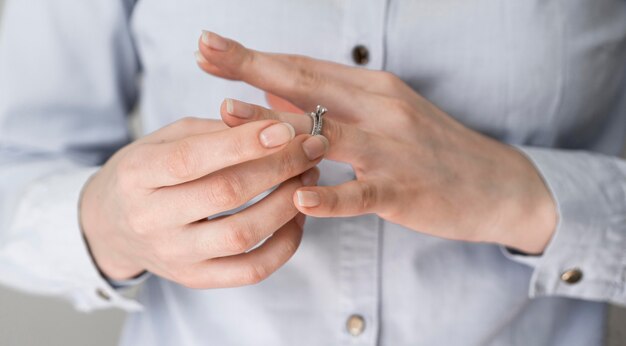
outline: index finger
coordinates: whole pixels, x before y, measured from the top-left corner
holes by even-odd
[[[224,78],[241,80],[241,76],[237,76],[239,69],[246,60],[254,60],[254,54],[265,54],[270,58],[275,59],[299,69],[305,68],[309,70],[314,70],[327,75],[346,84],[355,86],[374,93],[390,96],[389,84],[398,82],[399,78],[392,73],[386,71],[372,70],[361,67],[356,67],[325,60],[321,60],[299,55],[275,53],[270,54],[256,51],[247,48],[235,41],[220,36],[212,32],[204,31],[199,45],[201,55],[197,60],[210,69],[209,73],[219,75]],[[230,57],[226,62],[215,61],[212,59],[219,56],[218,52],[225,52]],[[412,92],[411,88],[407,87],[402,90],[392,90],[394,95],[398,92]],[[216,42],[222,42],[216,49]],[[201,48],[207,46],[208,50]]]
[[[302,109],[313,109],[318,104],[322,104],[327,107],[333,109],[335,115],[346,121],[355,121],[359,118],[353,115],[353,110],[345,100],[350,99],[357,104],[368,104],[369,95],[362,89],[347,81],[354,77],[354,72],[345,72],[343,66],[329,62],[323,62],[302,56],[264,53],[247,48],[235,41],[223,38],[214,33],[205,32],[199,44],[200,54],[198,61],[199,66],[208,73],[223,78],[242,81],[288,100]],[[327,73],[323,73],[322,63],[327,67],[335,65],[331,78]],[[364,70],[360,70],[360,79],[369,79],[362,74]]]
[[[128,169],[134,172],[135,178],[133,182],[149,188],[155,188],[175,185],[194,180],[223,168],[262,157],[277,151],[296,136],[292,125],[272,120],[251,122],[240,127],[186,137],[171,142],[161,143],[144,143],[137,146],[135,150],[129,151],[122,169]]]

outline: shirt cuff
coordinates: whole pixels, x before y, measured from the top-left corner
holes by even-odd
[[[4,278],[19,288],[33,293],[62,296],[72,301],[76,309],[83,311],[112,307],[116,307],[129,311],[141,310],[141,305],[135,301],[120,295],[100,274],[90,254],[79,225],[78,204],[83,186],[98,168],[78,168],[41,179],[29,185],[20,201],[15,218],[9,229],[9,237],[0,251],[0,256],[6,258],[0,264],[10,268],[0,268],[2,272],[12,277]]]
[[[516,262],[524,264],[531,267],[536,267],[540,259],[542,258],[541,255],[529,255],[523,254],[513,249],[500,245],[500,249],[503,255],[507,258]]]
[[[152,273],[145,271],[144,272],[133,278],[125,280],[114,280],[105,276],[105,278],[107,281],[113,288],[121,290],[132,288],[137,286],[141,284],[149,278]]]
[[[506,256],[513,260],[534,267],[529,289],[529,296],[534,297],[554,295],[626,305],[626,162],[617,158],[585,152],[576,152],[548,149],[520,147],[521,152],[526,155],[539,171],[555,200],[558,210],[559,220],[555,233],[543,254],[539,256],[526,256],[515,254],[503,249]]]

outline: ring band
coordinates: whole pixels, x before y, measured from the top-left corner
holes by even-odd
[[[313,127],[312,125],[311,135],[315,136],[316,135],[320,135],[322,131],[323,121],[323,115],[327,112],[326,108],[320,105],[318,105],[315,111],[308,114],[310,115],[313,121]]]

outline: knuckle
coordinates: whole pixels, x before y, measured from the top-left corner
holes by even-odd
[[[316,71],[311,69],[306,57],[291,57],[292,66],[295,66],[295,78],[293,79],[294,85],[294,90],[308,91],[316,89],[320,87],[323,83],[323,77],[320,73]]]
[[[136,186],[136,176],[137,176],[141,166],[140,166],[142,161],[137,158],[136,150],[127,152],[122,156],[115,166],[114,171],[115,177],[119,186],[125,191],[130,189]]]
[[[297,155],[291,150],[283,150],[278,157],[278,162],[276,166],[277,170],[282,174],[286,175],[291,176],[295,175],[302,167],[302,161],[298,159]]]
[[[194,171],[194,169],[197,164],[195,161],[193,156],[192,145],[187,139],[183,139],[174,143],[169,153],[166,154],[165,161],[166,168],[171,176],[178,179],[187,179]]]
[[[410,199],[414,202],[391,206],[387,203],[379,203],[376,208],[378,214],[388,219],[397,219],[408,213],[414,213],[414,207],[420,204],[423,197],[420,188],[412,187],[408,188],[404,187],[401,188],[392,183],[387,183],[385,190],[385,199],[392,200],[407,200],[402,198],[405,196],[410,196]],[[430,208],[426,205],[425,208],[415,208],[425,210]]]
[[[176,129],[179,129],[184,131],[187,130],[191,130],[195,128],[199,125],[200,119],[195,117],[187,116],[176,121],[173,125]]]
[[[248,250],[253,247],[257,243],[255,241],[254,232],[248,225],[239,223],[232,223],[228,228],[224,237],[224,245],[227,251],[234,253],[242,253]]]
[[[402,83],[401,79],[394,74],[390,72],[386,71],[375,71],[376,75],[377,83],[378,85],[386,90],[394,90],[398,88]]]
[[[242,186],[238,178],[232,174],[216,174],[206,186],[206,195],[211,204],[224,208],[231,208],[236,207],[240,199],[242,190]]]
[[[388,105],[390,112],[393,116],[393,122],[396,127],[400,127],[402,128],[407,127],[409,128],[415,125],[416,119],[415,110],[412,105],[408,102],[404,100],[400,99],[390,99]]]
[[[413,112],[413,106],[408,102],[404,100],[400,99],[393,99],[389,100],[389,108],[391,112],[395,114],[406,118],[412,116]]]
[[[286,255],[286,257],[291,257],[297,250],[300,244],[302,234],[300,230],[298,234],[298,235],[294,237],[288,237],[290,238],[284,240],[284,242],[281,247]]]
[[[282,121],[282,120],[278,113],[270,109],[260,108],[255,109],[257,119],[261,119],[275,121]]]
[[[136,235],[140,237],[144,238],[151,234],[152,229],[153,217],[148,212],[144,211],[136,210],[129,213],[127,219],[127,223],[131,231]]]
[[[339,203],[337,195],[334,193],[327,193],[324,199],[324,204],[329,211],[336,211],[338,208],[338,203]]]
[[[368,183],[362,183],[361,198],[361,207],[363,211],[369,211],[373,209],[376,205],[377,200],[378,196],[378,191],[375,185]]]
[[[242,284],[252,285],[257,284],[266,279],[272,272],[265,265],[257,263],[251,263],[243,267],[242,272]]]

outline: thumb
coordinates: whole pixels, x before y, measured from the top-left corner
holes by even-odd
[[[304,214],[317,217],[347,217],[380,212],[380,208],[386,195],[380,185],[372,181],[365,181],[353,180],[336,186],[324,186],[304,187],[297,190],[293,197],[294,203],[298,210]]]

